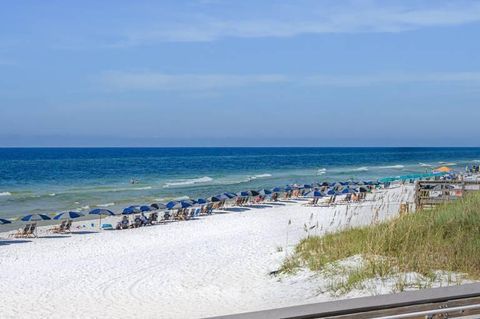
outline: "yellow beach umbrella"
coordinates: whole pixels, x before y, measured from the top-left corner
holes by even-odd
[[[452,171],[452,169],[446,166],[442,166],[442,167],[437,168],[432,171],[436,172],[447,173],[451,171]]]

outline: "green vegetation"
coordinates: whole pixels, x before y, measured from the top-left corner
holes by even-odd
[[[280,271],[287,273],[294,272],[301,267],[307,267],[311,270],[345,275],[342,280],[335,282],[329,290],[336,293],[343,294],[354,288],[359,288],[366,279],[391,277],[400,273],[415,272],[423,276],[428,283],[435,280],[437,270],[467,274],[470,279],[480,279],[480,192],[476,192],[458,201],[440,206],[432,210],[421,211],[401,216],[391,221],[359,228],[353,228],[336,233],[306,238],[297,245],[293,255],[286,259]],[[358,254],[364,258],[361,268],[350,269],[331,266],[344,259]],[[403,290],[407,284],[400,277],[396,284],[399,290]]]

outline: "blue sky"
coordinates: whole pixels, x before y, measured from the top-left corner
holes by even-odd
[[[374,146],[480,146],[480,1],[323,1],[303,0],[281,1],[178,0],[174,1],[12,1],[0,4],[0,146]]]

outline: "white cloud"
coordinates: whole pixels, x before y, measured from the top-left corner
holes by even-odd
[[[148,91],[169,90],[208,90],[233,87],[240,87],[252,85],[264,84],[281,83],[287,81],[287,77],[282,75],[272,74],[239,75],[223,74],[168,74],[149,72],[117,72],[107,72],[100,75],[99,80],[106,88],[122,90],[144,90]]]
[[[96,78],[103,88],[114,90],[126,91],[213,91],[222,89],[264,85],[290,84],[296,86],[339,87],[360,87],[402,84],[402,83],[435,84],[445,83],[475,86],[480,85],[480,72],[428,73],[405,73],[349,75],[326,75],[322,74],[301,76],[274,74],[254,74],[246,75],[224,74],[170,74],[150,72],[130,72],[110,71],[102,74]]]
[[[138,45],[158,41],[211,41],[227,37],[247,38],[270,37],[290,37],[306,34],[339,33],[382,32],[398,32],[428,27],[460,25],[480,21],[480,2],[458,1],[453,2],[435,1],[427,2],[427,6],[409,5],[407,1],[391,5],[394,2],[380,1],[349,1],[345,2],[313,1],[293,1],[288,4],[264,6],[255,11],[251,6],[246,12],[230,7],[237,15],[217,14],[190,15],[179,19],[176,23],[151,24],[147,26],[131,28],[129,32],[123,33],[123,40],[116,44],[122,46]]]

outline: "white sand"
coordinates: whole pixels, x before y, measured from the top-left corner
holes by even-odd
[[[332,296],[319,293],[318,284],[308,272],[289,277],[270,277],[269,272],[277,269],[286,253],[287,231],[289,251],[305,235],[304,224],[315,227],[309,233],[316,234],[393,217],[398,213],[400,202],[411,202],[413,198],[413,186],[401,186],[387,191],[383,190],[368,197],[369,201],[359,204],[328,207],[305,207],[298,203],[282,203],[268,207],[202,217],[197,220],[119,231],[108,231],[33,239],[29,242],[0,245],[0,290],[1,318],[103,318],[107,317],[126,318],[187,318],[220,315],[329,300]],[[366,291],[359,291],[349,297],[370,294]]]

